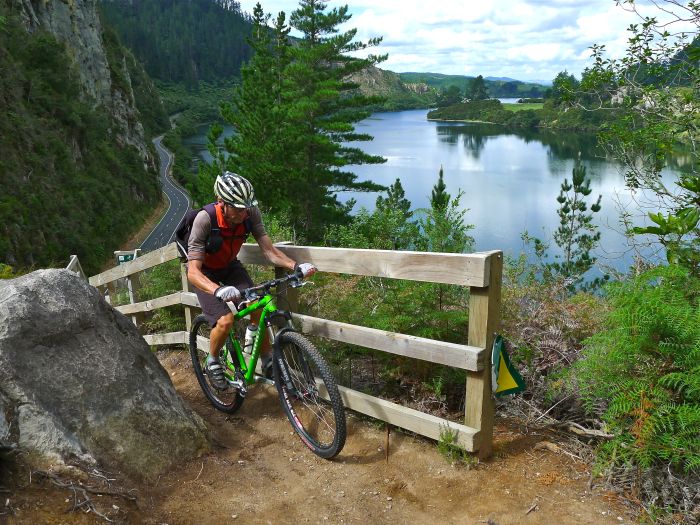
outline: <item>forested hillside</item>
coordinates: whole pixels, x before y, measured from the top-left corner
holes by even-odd
[[[123,44],[128,47],[141,62],[151,78],[163,81],[182,82],[193,88],[200,80],[211,81],[231,78],[239,74],[240,67],[250,56],[250,50],[245,40],[250,32],[250,22],[240,10],[240,3],[229,0],[193,0],[187,1],[167,0],[134,1],[124,0],[104,0],[99,4],[105,23],[114,28]]]
[[[66,45],[38,26],[30,33],[18,13],[0,4],[0,97],[4,102],[0,115],[0,263],[19,268],[67,264],[70,254],[77,254],[87,272],[95,272],[124,238],[142,222],[160,198],[155,167],[143,141],[143,134],[133,102],[148,114],[149,128],[162,126],[164,116],[149,80],[113,37],[102,35],[109,69],[94,79],[94,86],[106,86],[102,94],[112,95],[114,104],[108,108],[86,94],[80,71],[76,69]],[[72,5],[45,4],[45,12],[31,13],[36,16],[51,16],[61,9],[87,10],[91,6],[78,2]],[[114,108],[133,108],[121,113]],[[80,13],[86,20],[91,14]]]

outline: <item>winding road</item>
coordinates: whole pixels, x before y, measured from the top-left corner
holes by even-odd
[[[152,140],[160,158],[160,180],[162,189],[169,201],[168,209],[159,222],[140,246],[141,252],[148,252],[165,246],[171,242],[176,228],[179,223],[191,206],[191,202],[188,194],[170,178],[169,172],[173,156],[162,144],[163,134]]]

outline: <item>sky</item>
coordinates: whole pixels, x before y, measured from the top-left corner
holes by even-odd
[[[380,64],[380,68],[397,72],[431,72],[472,76],[507,77],[524,81],[551,81],[560,72],[565,70],[579,78],[583,69],[591,64],[589,47],[594,43],[605,44],[610,55],[617,58],[624,53],[630,24],[639,22],[638,16],[616,5],[614,0],[441,0],[430,2],[423,0],[350,0],[343,2],[333,0],[328,2],[328,9],[347,4],[352,17],[342,29],[358,29],[357,39],[364,41],[375,36],[384,37],[381,46],[371,49],[374,54],[389,53],[388,60]],[[280,11],[290,14],[299,4],[294,0],[261,0],[262,8],[275,16]],[[648,0],[636,0],[642,13],[658,16],[660,10],[649,7]],[[251,12],[257,0],[240,0],[242,10]]]

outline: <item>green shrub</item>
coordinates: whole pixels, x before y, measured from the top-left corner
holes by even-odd
[[[616,437],[599,448],[599,465],[604,467],[615,464],[639,465],[643,467],[664,464],[690,472],[698,472],[700,468],[700,281],[679,266],[669,266],[654,269],[629,280],[609,286],[610,310],[607,315],[607,328],[587,340],[583,358],[573,370],[587,408],[592,411],[598,411]]]

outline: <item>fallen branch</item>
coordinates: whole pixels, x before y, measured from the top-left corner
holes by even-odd
[[[197,476],[193,481],[197,481],[201,475],[203,471],[203,462],[202,462],[200,470]]]
[[[32,472],[47,479],[48,479],[61,488],[68,488],[77,487],[92,494],[101,495],[117,496],[132,501],[136,501],[136,497],[126,492],[117,491],[105,489],[101,489],[88,486],[75,486],[72,482],[66,483],[58,476],[52,473],[39,470],[37,470]]]
[[[83,510],[87,513],[91,512],[108,522],[114,522],[106,515],[101,513],[96,507],[88,494],[117,496],[134,502],[137,498],[127,493],[117,491],[100,489],[88,486],[77,485],[72,482],[67,482],[55,474],[45,471],[37,470],[32,473],[49,481],[56,486],[73,492],[73,503],[71,508],[65,512],[74,512],[79,510]],[[79,492],[83,499],[79,496]]]
[[[606,439],[612,439],[616,436],[596,429],[589,429],[582,426],[574,422],[562,422],[557,426],[575,434],[581,436],[586,437]]]

